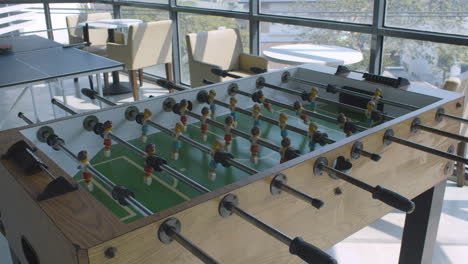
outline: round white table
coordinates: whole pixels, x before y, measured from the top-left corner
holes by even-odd
[[[359,51],[347,48],[329,45],[298,44],[293,44],[291,45],[280,45],[271,47],[263,51],[263,55],[270,61],[279,63],[292,65],[309,64],[314,64],[330,66],[348,65],[362,61],[363,57],[362,53]]]
[[[129,26],[142,23],[144,21],[137,19],[110,19],[112,20],[107,20],[87,21],[79,23],[77,26],[83,28],[85,42],[89,44],[89,29],[107,29],[108,33],[108,42],[115,42],[115,29],[128,29]],[[128,84],[123,84],[120,80],[119,75],[117,71],[112,72],[112,83],[107,91],[107,95],[119,94],[132,92],[132,90]],[[125,35],[129,32],[123,32]],[[126,41],[126,38],[123,39]]]

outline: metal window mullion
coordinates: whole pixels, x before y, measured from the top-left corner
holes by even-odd
[[[374,5],[373,20],[372,29],[371,46],[369,62],[369,73],[380,74],[382,69],[383,56],[383,52],[384,36],[380,34],[380,30],[384,27],[385,14],[386,0],[374,0]]]
[[[113,16],[115,19],[119,19],[122,18],[121,13],[121,6],[114,2],[112,3],[113,11]]]
[[[172,46],[173,53],[172,64],[173,76],[173,80],[175,83],[180,85],[182,83],[181,78],[181,63],[180,58],[181,60],[180,52],[181,44],[180,46],[179,29],[178,12],[176,9],[176,0],[168,0],[169,2],[169,16],[173,23],[173,33],[172,40],[173,48]]]
[[[47,30],[48,39],[53,40],[54,40],[53,30],[51,17],[50,12],[50,7],[48,3],[44,3],[43,5],[44,9],[44,13]]]
[[[260,24],[258,20],[257,21],[257,17],[259,14],[259,4],[260,0],[250,0],[249,3],[249,31],[250,43],[249,41],[250,49],[250,53],[254,55],[259,55],[260,35]]]

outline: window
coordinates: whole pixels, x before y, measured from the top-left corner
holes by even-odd
[[[451,76],[468,75],[468,50],[466,46],[460,46],[422,41],[419,41],[387,37],[384,43],[383,70],[385,75],[391,75],[408,78],[413,81],[425,81],[438,87],[442,87],[446,79]]]
[[[420,0],[387,0],[386,26],[398,27],[428,31],[467,35],[468,35],[468,17],[467,0],[434,0],[430,1]]]
[[[243,48],[244,52],[249,52],[249,38],[248,21],[230,18],[216,16],[198,15],[183,13],[179,13],[179,36],[181,44],[181,72],[182,82],[186,84],[190,83],[186,41],[185,40],[185,35],[189,33],[194,33],[213,30],[221,28],[235,28],[239,29],[243,44]]]
[[[237,11],[248,12],[249,10],[249,0],[200,0],[196,1],[190,0],[177,0],[177,5],[184,6],[188,6],[206,9],[217,9],[233,11]]]
[[[344,31],[337,31],[333,30],[312,28],[306,27],[272,23],[261,23],[260,44],[260,50],[262,54],[264,50],[274,46],[292,44],[312,44],[327,47],[323,45],[329,45],[353,49],[357,52],[361,52],[363,59],[359,62],[354,63],[346,66],[352,69],[357,70],[362,70],[367,71],[369,66],[370,46],[370,35],[363,34]],[[269,61],[269,69],[278,69],[290,66],[291,65],[283,64]]]
[[[44,31],[42,32],[37,32],[33,33],[43,37],[47,38],[47,30],[43,8],[43,4],[0,4],[0,36],[6,36],[27,33],[25,32]]]
[[[270,14],[293,17],[298,17],[319,19],[326,20],[340,21],[356,23],[364,23],[368,24],[372,23],[373,8],[374,0],[356,0],[352,1],[346,0],[260,0],[260,13]]]

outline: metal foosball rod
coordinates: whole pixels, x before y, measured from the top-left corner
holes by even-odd
[[[442,107],[437,110],[435,118],[438,122],[442,121],[442,117],[445,117],[456,120],[461,122],[468,123],[468,119],[467,119],[460,117],[448,114],[446,114],[444,108],[443,109]]]
[[[104,175],[102,174],[92,166],[88,165],[88,170],[106,186],[114,195],[120,204],[125,205],[129,205],[137,211],[144,216],[148,216],[154,213],[139,202],[134,198],[132,193],[128,191],[125,186],[121,185],[117,185],[114,183]],[[80,161],[77,155],[76,155],[66,147],[63,139],[62,139],[54,133],[53,129],[47,126],[44,126],[39,129],[37,134],[39,141],[43,142],[47,144],[55,150],[64,152],[69,157],[77,162],[81,162]]]
[[[301,237],[291,238],[285,234],[262,221],[242,209],[238,207],[239,203],[238,197],[233,194],[227,194],[219,204],[219,214],[225,218],[230,217],[233,213],[243,219],[289,247],[289,252],[293,255],[295,255],[310,264],[336,264],[337,262],[335,259],[322,250],[304,241]]]
[[[282,193],[278,190],[282,190],[310,204],[315,208],[320,209],[323,205],[323,201],[306,194],[286,184],[286,177],[280,183],[278,178],[274,178],[270,185],[271,194],[276,195]],[[226,155],[224,161],[228,164],[251,175],[260,172],[233,159],[231,155]],[[203,152],[210,154],[212,149],[191,139],[183,135],[179,135],[179,139],[198,149]],[[137,121],[137,123],[142,124],[139,121],[138,115],[142,115],[135,106],[132,106],[127,109],[126,114],[126,119],[129,121]],[[159,124],[151,120],[147,120],[147,124],[155,128],[172,137],[174,136],[174,132],[166,127]]]
[[[19,112],[18,115],[18,117],[22,119],[24,121],[29,125],[34,124],[34,122],[30,119],[23,114],[25,113]]]
[[[408,147],[414,148],[424,152],[428,153],[444,158],[455,161],[460,162],[464,164],[468,164],[468,159],[453,154],[429,147],[412,142],[398,137],[394,136],[394,132],[393,129],[387,129],[384,135],[383,140],[384,145],[388,145],[394,142],[398,144],[404,145]]]
[[[180,234],[181,230],[181,222],[176,218],[169,218],[162,223],[159,228],[158,233],[158,237],[160,241],[166,244],[170,244],[172,241],[176,241],[200,260],[204,263],[209,264],[218,264],[219,262],[214,259],[183,236]]]
[[[341,88],[340,88],[335,85],[327,85],[320,83],[301,79],[297,78],[291,76],[289,72],[284,72],[282,78],[282,82],[288,82],[289,80],[293,81],[310,86],[319,88],[324,89],[328,92],[334,94],[338,92],[345,94],[352,95],[368,99],[372,99],[372,95],[362,93]],[[402,103],[392,100],[381,98],[380,97],[379,102],[413,111],[419,109],[419,107],[413,105]]]
[[[422,130],[431,133],[439,135],[445,137],[461,141],[467,143],[468,143],[468,137],[467,137],[457,134],[441,130],[427,126],[421,124],[421,119],[419,118],[415,118],[412,123],[411,126],[411,131],[415,134],[418,130]]]
[[[70,108],[68,107],[64,104],[55,99],[51,99],[51,103],[54,105],[55,105],[66,112],[72,115],[74,115],[78,113],[76,112]]]
[[[314,165],[314,175],[319,176],[323,175],[323,172],[327,172],[330,177],[335,177],[343,180],[355,186],[371,193],[373,198],[381,201],[388,205],[405,212],[409,214],[414,211],[415,205],[412,201],[394,192],[384,188],[379,185],[374,187],[366,183],[355,178],[350,176],[342,171],[351,169],[352,165],[349,161],[346,161],[344,157],[340,156],[337,160],[337,164],[336,166],[338,169],[328,166],[328,159],[325,157],[319,157],[316,161]]]
[[[100,96],[98,92],[90,89],[88,88],[84,88],[82,89],[81,90],[82,94],[93,100],[97,99],[100,101],[109,105],[116,105],[116,104],[109,100],[101,96]]]
[[[260,90],[254,93],[250,93],[243,91],[238,88],[237,84],[232,83],[228,89],[230,90],[228,92],[230,95],[235,94],[239,94],[251,98],[255,102],[259,101],[254,98],[261,99],[266,103],[278,106],[282,108],[287,109],[293,111],[297,111],[294,107],[276,100],[272,100],[264,97],[262,91]],[[336,118],[331,117],[321,114],[309,110],[305,110],[301,111],[306,115],[312,117],[335,124],[338,123]],[[362,131],[366,130],[367,128],[356,124],[355,127],[357,130]]]
[[[259,77],[256,82],[257,88],[261,88],[265,87],[286,93],[300,97],[302,100],[306,100],[309,96],[306,91],[301,92],[286,88],[271,84],[266,82],[264,77]],[[366,110],[355,106],[331,100],[318,96],[317,95],[316,101],[324,103],[330,105],[335,105],[355,112],[364,114]],[[266,70],[258,67],[251,67],[250,70],[257,74],[266,72]],[[391,120],[395,118],[386,114],[381,114],[382,118],[386,120]]]

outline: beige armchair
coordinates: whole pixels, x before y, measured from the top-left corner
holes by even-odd
[[[267,60],[264,58],[243,53],[242,42],[238,29],[224,29],[198,33],[193,33],[186,35],[187,46],[190,74],[191,86],[196,87],[203,86],[203,78],[215,82],[221,82],[230,79],[229,77],[224,78],[216,75],[211,72],[211,68],[216,68],[229,71],[234,74],[242,76],[246,76],[254,74],[250,70],[251,67],[267,68]]]
[[[168,80],[170,78],[172,55],[172,21],[166,19],[165,21],[149,22],[130,26],[127,38],[126,44],[111,43],[107,43],[107,57],[125,64],[125,68],[129,71],[130,82],[132,87],[134,99],[139,100],[139,94],[137,80],[137,70],[140,71],[140,85],[142,85],[142,69],[150,66],[164,64],[166,65],[166,73]]]
[[[107,20],[112,19],[112,13],[79,13],[81,14],[67,16],[66,19],[67,28],[69,39],[69,43],[72,44],[80,43],[84,42],[84,36],[82,28],[77,28],[78,24],[86,21],[90,21]],[[108,37],[108,33],[106,29],[89,29],[89,39],[92,44],[88,47],[83,48],[83,50],[100,55],[105,56],[106,52],[106,44]]]

